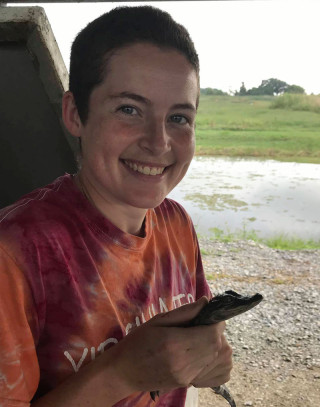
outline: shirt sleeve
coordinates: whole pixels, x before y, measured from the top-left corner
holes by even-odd
[[[30,402],[37,389],[39,382],[39,366],[36,351],[35,334],[37,323],[36,311],[30,289],[24,276],[11,257],[5,251],[0,248],[0,407],[21,407],[30,406]]]
[[[195,289],[196,301],[203,296],[206,296],[209,300],[213,297],[213,293],[211,291],[208,283],[205,276],[201,255],[199,243],[196,231],[192,220],[190,216],[181,205],[176,203],[184,215],[184,217],[187,221],[189,229],[192,235],[193,250],[195,257],[195,273],[196,271],[195,282],[196,286]]]
[[[205,275],[202,262],[201,254],[198,240],[195,231],[194,232],[195,245],[196,261],[196,299],[198,299],[203,296],[205,296],[210,300],[213,296],[207,281]]]

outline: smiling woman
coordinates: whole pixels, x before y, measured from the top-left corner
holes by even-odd
[[[94,89],[90,97],[88,117],[84,124],[80,119],[72,93],[66,93],[64,100],[64,121],[71,134],[81,138],[82,151],[81,168],[77,177],[96,206],[104,215],[108,215],[119,228],[130,233],[138,233],[148,208],[153,208],[159,205],[167,195],[185,175],[194,153],[194,129],[198,92],[197,74],[185,57],[176,51],[162,50],[156,46],[147,43],[132,45],[118,50],[108,62],[108,71],[103,82]]]
[[[229,380],[232,366],[231,349],[224,335],[225,323],[186,328],[187,322],[194,318],[206,303],[211,295],[203,270],[198,242],[191,219],[181,205],[166,196],[184,177],[194,154],[195,120],[199,95],[199,64],[197,54],[188,32],[166,13],[150,7],[116,8],[92,22],[76,38],[71,55],[70,90],[63,96],[63,120],[71,134],[81,140],[82,155],[78,174],[62,176],[49,185],[31,193],[0,213],[0,370],[4,380],[0,380],[0,404],[29,406],[36,407],[110,407],[114,405],[130,407],[147,407],[151,405],[150,392],[159,388],[161,396],[155,405],[182,407],[186,406],[191,383],[200,387],[217,386]]]

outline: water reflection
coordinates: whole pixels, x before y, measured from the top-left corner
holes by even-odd
[[[283,233],[289,236],[320,239],[320,165],[282,162],[270,160],[259,160],[207,157],[195,157],[184,180],[168,195],[182,204],[190,214],[200,234],[210,234],[210,229],[217,228],[233,233],[244,228],[248,230],[255,230],[260,237],[274,236]]]

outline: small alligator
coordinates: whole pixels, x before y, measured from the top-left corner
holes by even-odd
[[[263,297],[262,295],[258,293],[252,296],[243,296],[233,291],[229,290],[222,294],[216,296],[209,301],[207,305],[205,305],[196,317],[187,326],[208,325],[213,324],[230,319],[251,309],[257,305],[262,301]],[[225,385],[214,387],[212,387],[215,393],[220,395],[228,401],[231,407],[236,407],[236,404],[228,389]],[[156,395],[159,396],[159,391],[150,392],[151,397],[155,402]]]

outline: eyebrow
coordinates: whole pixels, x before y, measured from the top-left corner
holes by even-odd
[[[149,99],[137,94],[125,91],[118,94],[112,95],[109,96],[110,99],[127,98],[149,105],[151,104],[151,101]]]
[[[196,107],[190,103],[184,103],[182,104],[176,104],[171,107],[174,109],[191,110],[195,112],[196,112]]]
[[[133,93],[124,91],[118,94],[110,95],[109,98],[111,99],[128,98],[142,103],[146,105],[150,105],[152,104],[151,100],[143,96]],[[171,109],[175,109],[190,110],[194,112],[196,112],[196,108],[193,104],[189,103],[177,103],[179,104],[174,104],[171,108]]]

